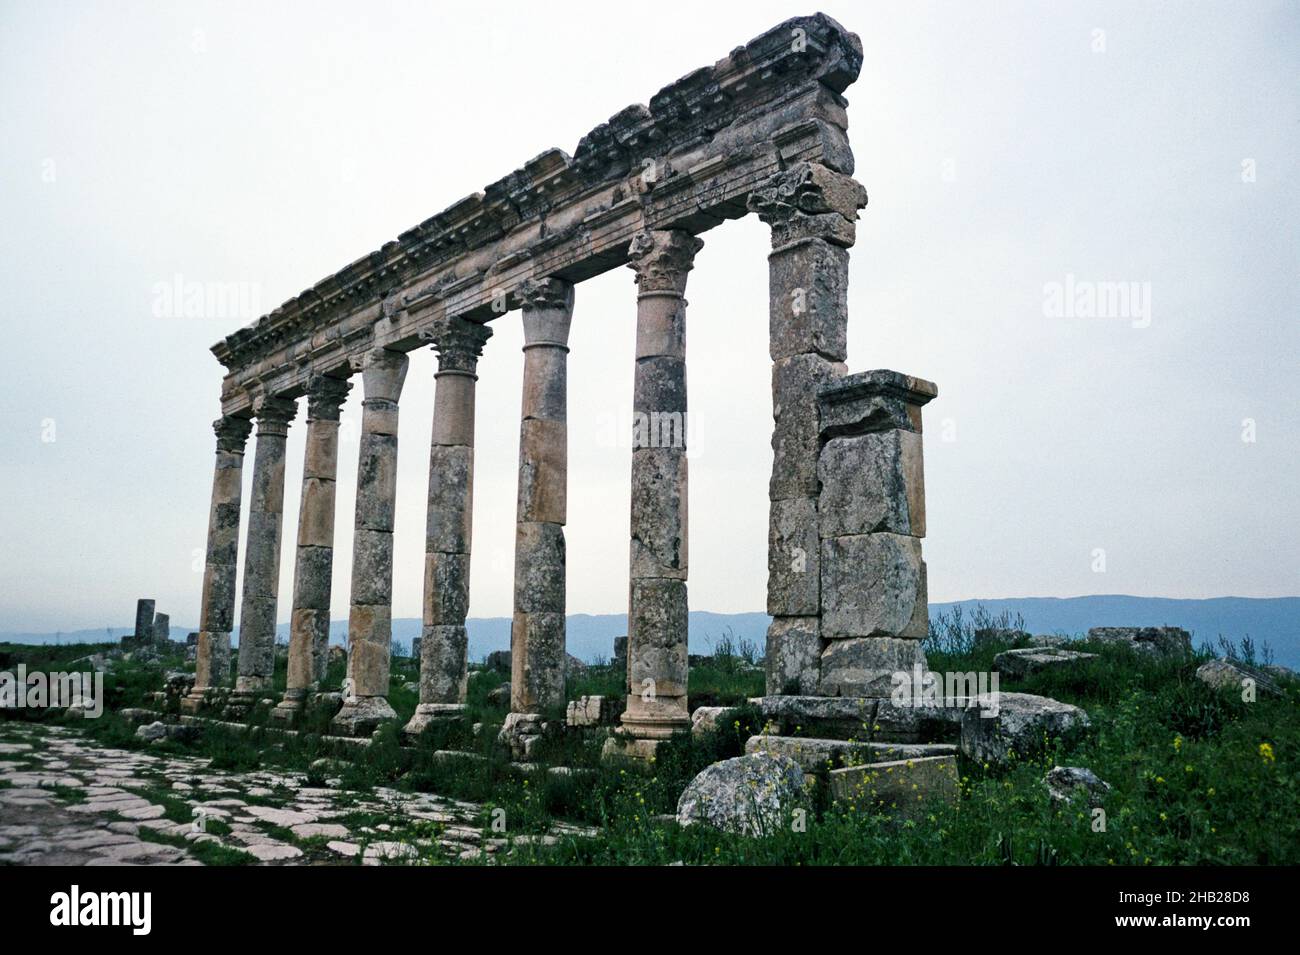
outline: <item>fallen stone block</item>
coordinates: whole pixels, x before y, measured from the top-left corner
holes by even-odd
[[[749,737],[746,743],[746,754],[764,753],[787,757],[797,762],[806,773],[823,773],[850,766],[942,755],[955,755],[957,748],[951,744],[920,744],[873,742],[763,735]]]
[[[1096,654],[1053,648],[1032,647],[1021,649],[1009,650],[998,654],[993,661],[995,669],[1011,678],[1022,678],[1041,671],[1054,668],[1069,667],[1087,660],[1096,658]]]
[[[1206,662],[1197,668],[1196,675],[1199,680],[1216,689],[1227,690],[1242,694],[1244,700],[1248,694],[1264,695],[1276,697],[1281,695],[1281,689],[1271,674],[1263,669],[1225,658]]]
[[[996,711],[971,707],[963,711],[960,728],[961,750],[965,755],[982,763],[1000,765],[1014,758],[1032,756],[1046,748],[1054,738],[1068,738],[1086,729],[1089,725],[1087,714],[1081,708],[1045,697],[1021,693],[999,693]]]
[[[832,799],[840,803],[847,803],[859,809],[898,812],[905,815],[914,815],[929,811],[934,802],[955,805],[959,797],[959,777],[956,757],[952,755],[938,755],[835,769],[829,773]]]
[[[678,802],[677,819],[680,825],[704,824],[723,831],[753,836],[764,835],[783,825],[794,810],[805,807],[806,797],[804,772],[797,762],[786,757],[763,754],[752,754],[721,761],[706,768],[687,785]]]
[[[1111,786],[1099,778],[1089,768],[1056,766],[1046,774],[1043,781],[1053,801],[1068,802],[1076,796],[1082,796],[1091,807],[1099,806],[1106,794],[1111,791]]]
[[[1174,627],[1099,627],[1088,630],[1088,641],[1101,644],[1126,646],[1137,652],[1160,656],[1173,657],[1190,655],[1192,651],[1190,635],[1185,629]]]

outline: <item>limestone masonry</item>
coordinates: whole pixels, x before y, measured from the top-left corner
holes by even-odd
[[[288,688],[275,716],[290,724],[322,681],[327,655],[340,408],[358,376],[363,407],[350,602],[347,684],[332,732],[364,736],[394,714],[388,700],[398,414],[410,351],[428,344],[438,355],[428,491],[418,710],[405,730],[412,736],[434,721],[459,718],[465,699],[474,454],[475,369],[495,323],[516,308],[523,314],[525,359],[520,431],[510,698],[504,741],[523,752],[542,730],[541,715],[565,704],[568,337],[584,279],[627,265],[637,290],[626,709],[608,752],[648,758],[661,740],[692,726],[687,705],[688,512],[686,349],[687,281],[706,230],[752,212],[771,227],[769,331],[774,423],[770,480],[767,697],[872,699],[887,695],[890,673],[926,663],[919,644],[927,629],[921,407],[938,394],[934,384],[888,370],[847,374],[848,259],[867,192],[854,180],[844,91],[858,76],[863,52],[858,38],[822,14],[787,21],[597,126],[581,139],[572,156],[552,148],[329,277],[212,348],[227,371],[222,387],[195,684],[185,703],[190,712],[219,704],[236,716],[267,691],[273,672],[287,433],[306,395],[306,457],[295,555]],[[256,425],[235,685],[228,697],[244,455]],[[152,607],[142,609],[137,635],[153,627]]]

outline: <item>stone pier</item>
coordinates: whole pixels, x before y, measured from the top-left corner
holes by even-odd
[[[253,424],[245,417],[222,417],[212,423],[217,439],[216,457],[210,508],[199,630],[196,644],[195,683],[189,695],[182,702],[182,710],[193,714],[202,706],[210,688],[224,686],[229,676],[230,641],[234,623],[237,571],[238,542],[241,519],[242,475],[245,446]]]
[[[466,697],[468,640],[465,624],[469,603],[469,579],[472,527],[476,367],[486,341],[492,333],[490,327],[447,316],[424,334],[438,354],[430,461],[426,538],[422,637],[415,639],[415,654],[420,662],[419,705],[403,732],[416,738],[432,721],[460,717]]]
[[[848,264],[858,210],[866,205],[866,191],[856,181],[823,165],[802,162],[779,173],[749,197],[748,207],[771,227],[772,252],[769,256],[769,332],[774,418],[772,475],[769,485],[768,613],[774,618],[768,630],[766,657],[768,695],[817,693],[823,649],[820,550],[818,523],[819,390],[846,374]]]
[[[286,693],[272,714],[278,720],[291,721],[302,708],[309,692],[317,687],[324,676],[327,660],[332,580],[339,422],[341,407],[351,386],[345,379],[318,374],[309,385],[306,441],[297,540]]]
[[[273,675],[281,549],[286,443],[289,424],[296,414],[297,406],[293,399],[262,395],[253,406],[257,430],[246,543],[237,676],[231,707],[234,714],[244,713],[270,686]]]
[[[364,386],[363,415],[358,471],[348,641],[347,689],[342,710],[331,721],[331,730],[342,735],[361,736],[370,734],[380,722],[396,717],[388,700],[391,639],[391,601],[398,431],[398,402],[410,361],[404,353],[376,347],[358,361]]]
[[[691,726],[687,707],[688,651],[687,639],[688,509],[686,346],[686,280],[702,241],[689,233],[675,230],[638,233],[632,240],[629,257],[638,288],[635,374],[634,378],[628,654],[629,693],[620,733],[607,740],[606,751],[639,758],[651,757],[659,742]]]

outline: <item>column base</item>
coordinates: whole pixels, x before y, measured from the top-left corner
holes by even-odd
[[[402,735],[411,741],[416,740],[429,725],[457,723],[464,719],[467,709],[465,704],[420,703],[417,707],[415,713],[402,730]]]
[[[206,702],[207,694],[207,690],[194,688],[188,694],[180,700],[179,706],[181,712],[187,715],[195,715],[202,709]]]
[[[341,710],[330,722],[330,731],[337,735],[356,737],[370,736],[381,723],[396,719],[396,714],[385,697],[355,697],[345,700]]]
[[[238,721],[247,717],[255,705],[259,695],[256,691],[236,688],[229,696],[225,705],[222,710],[222,715],[225,719]]]
[[[548,725],[543,723],[541,713],[512,712],[507,714],[501,730],[498,735],[498,742],[506,746],[515,759],[532,759],[535,748],[542,739]]]
[[[627,700],[627,706],[621,718],[620,734],[633,738],[649,740],[667,740],[680,731],[691,731],[691,722],[685,698],[673,699],[660,698],[653,701],[645,701],[638,695],[630,695]]]
[[[273,723],[288,726],[296,722],[304,707],[304,700],[293,700],[286,697],[271,710],[270,717]]]

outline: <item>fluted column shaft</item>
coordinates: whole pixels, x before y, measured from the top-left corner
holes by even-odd
[[[351,385],[346,380],[316,374],[309,383],[306,442],[298,530],[286,692],[276,714],[288,719],[300,709],[309,691],[323,680],[328,651],[334,534],[339,421],[341,406]]]
[[[210,508],[194,686],[183,707],[189,712],[197,711],[211,687],[223,685],[229,677],[230,636],[233,626],[236,592],[238,541],[241,518],[242,474],[245,445],[253,424],[247,418],[223,417],[212,423],[218,440]]]
[[[245,705],[270,685],[274,670],[274,654],[281,547],[285,469],[285,452],[288,427],[298,409],[295,400],[268,396],[259,398],[253,405],[256,424],[256,444],[245,551],[245,565],[240,620],[240,636],[235,693]]]
[[[444,317],[423,335],[438,353],[429,473],[419,699],[416,712],[405,728],[407,735],[417,735],[433,720],[460,715],[466,697],[468,641],[465,622],[468,610],[472,522],[476,365],[491,328],[459,318]]]
[[[511,712],[535,713],[564,703],[566,576],[564,525],[567,518],[567,344],[573,309],[573,285],[557,279],[527,280],[520,289],[525,345],[514,580],[514,609],[511,638],[512,657]]]
[[[623,750],[627,755],[649,756],[657,742],[690,725],[687,703],[688,663],[687,624],[688,528],[687,395],[685,348],[687,275],[703,242],[688,232],[673,230],[638,233],[631,243],[629,267],[635,271],[638,288],[631,501],[628,660],[629,697],[622,719]]]
[[[395,714],[386,699],[389,685],[391,634],[391,599],[393,568],[393,540],[398,442],[398,401],[410,361],[405,354],[376,347],[360,362],[364,391],[362,430],[359,454],[349,628],[348,689],[342,709],[332,722],[332,729],[346,735],[364,735]]]

